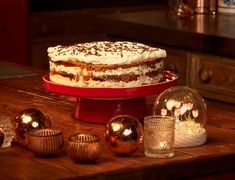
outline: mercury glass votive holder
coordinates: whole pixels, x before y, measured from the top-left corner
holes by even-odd
[[[0,128],[4,135],[4,140],[1,146],[0,146],[1,148],[5,148],[10,147],[14,138],[14,128],[11,118],[9,116],[1,115],[0,116]]]
[[[63,148],[64,144],[64,141],[62,132],[60,131],[59,130],[46,128],[47,129],[40,129],[32,131],[29,133],[28,142],[28,147],[31,151],[35,153],[35,155],[42,156],[50,156],[55,155],[61,152]]]
[[[70,158],[75,162],[91,162],[97,159],[101,154],[102,150],[100,138],[96,135],[95,134],[83,133],[79,133],[71,136],[70,137],[68,141],[67,149],[67,153]]]
[[[169,116],[162,116],[154,115],[152,116],[148,116],[144,118],[144,146],[145,156],[149,157],[164,158],[170,157],[174,156],[174,138],[175,132],[174,134],[175,125],[175,121],[173,117]]]
[[[4,134],[0,128],[0,149],[4,141]]]

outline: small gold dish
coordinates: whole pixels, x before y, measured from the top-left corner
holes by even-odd
[[[101,144],[100,139],[97,135],[93,134],[83,134],[83,133],[71,135],[68,141],[67,152],[68,156],[75,162],[91,162],[97,159],[101,154]]]
[[[48,156],[55,155],[62,151],[64,145],[64,141],[62,132],[58,130],[46,128],[47,129],[41,129],[33,131],[32,130],[29,134],[28,144],[28,148],[37,155],[40,156]]]

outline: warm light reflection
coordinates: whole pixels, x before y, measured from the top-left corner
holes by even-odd
[[[39,126],[39,123],[34,121],[33,123],[32,121],[32,126],[35,128]]]
[[[132,133],[132,130],[130,129],[125,129],[123,133],[123,135],[128,136]]]
[[[113,131],[119,131],[120,130],[122,125],[118,123],[113,122],[112,124],[111,122],[111,124]]]
[[[32,121],[32,120],[31,116],[29,116],[24,114],[23,113],[22,118],[23,123],[28,123]]]

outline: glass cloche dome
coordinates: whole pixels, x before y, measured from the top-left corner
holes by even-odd
[[[184,86],[175,86],[167,89],[158,96],[153,106],[153,115],[172,116],[175,118],[175,147],[189,147],[204,144],[207,138],[206,131],[204,127],[206,123],[207,117],[206,105],[203,98],[194,90],[188,87]]]

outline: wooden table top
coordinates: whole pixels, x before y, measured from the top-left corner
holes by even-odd
[[[126,39],[128,38],[137,41],[143,41],[149,43],[161,44],[171,46],[173,46],[186,49],[215,54],[231,57],[235,57],[235,53],[234,49],[235,45],[235,25],[234,16],[230,15],[224,15],[220,14],[216,15],[200,14],[186,18],[168,17],[165,9],[156,9],[156,10],[122,13],[100,16],[99,19],[104,31],[109,35],[118,38]]]
[[[171,158],[161,159],[145,157],[142,148],[127,157],[118,157],[114,155],[104,146],[104,151],[99,159],[94,164],[87,164],[75,163],[70,160],[65,152],[55,157],[47,158],[37,157],[27,149],[14,143],[11,147],[0,149],[0,179],[44,179],[111,179],[126,179],[133,178],[138,179],[175,178],[179,178],[204,174],[211,173],[215,175],[216,172],[235,171],[235,118],[234,105],[212,101],[206,101],[208,109],[208,120],[206,127],[208,134],[208,139],[207,143],[201,146],[188,148],[175,148],[175,156]],[[18,113],[24,109],[33,107],[41,110],[44,114],[49,116],[52,122],[53,127],[62,131],[66,142],[68,137],[76,132],[93,132],[99,135],[103,142],[103,137],[105,125],[96,124],[84,122],[77,120],[72,117],[72,112],[76,101],[76,97],[71,97],[50,93],[45,90],[42,85],[42,77],[46,72],[37,71],[38,75],[25,77],[4,79],[0,80],[0,114],[14,118]],[[151,100],[147,103],[151,108]]]

